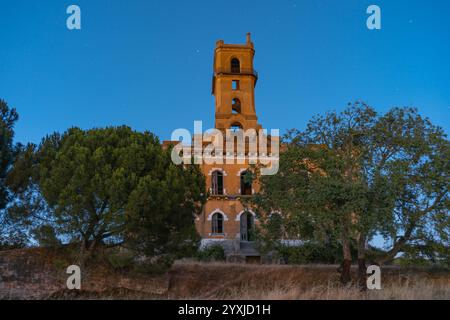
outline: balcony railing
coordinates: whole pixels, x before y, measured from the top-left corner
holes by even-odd
[[[212,193],[208,195],[211,198],[220,199],[233,200],[244,199],[253,197],[253,195],[232,194],[221,194],[223,195],[213,194]]]
[[[258,72],[254,69],[252,69],[240,68],[240,72],[238,72],[229,68],[220,68],[216,70],[213,75],[223,74],[238,75],[252,75],[256,77],[256,80],[258,77]]]

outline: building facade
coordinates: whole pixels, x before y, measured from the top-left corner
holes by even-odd
[[[263,156],[271,154],[271,145],[259,140],[262,127],[258,122],[255,106],[255,87],[259,76],[252,65],[255,53],[254,46],[248,32],[245,44],[227,44],[222,40],[217,41],[214,54],[212,85],[212,93],[215,98],[215,129],[225,137],[230,133],[254,131],[258,133],[256,137],[258,147],[257,154],[250,146],[250,140],[245,140],[241,149],[235,145],[231,153],[225,146],[225,141],[221,142],[223,149],[223,159],[234,158],[231,162],[225,160],[221,163],[207,163],[202,160],[201,169],[206,179],[206,186],[208,193],[208,198],[200,215],[196,217],[195,223],[198,232],[202,238],[202,247],[218,244],[223,246],[227,257],[233,259],[241,261],[259,261],[260,255],[254,245],[254,228],[259,223],[256,214],[252,209],[245,205],[244,200],[249,198],[259,190],[258,180],[249,179],[248,174],[251,167],[249,160],[251,154],[261,156],[261,145],[265,145]],[[196,146],[194,135],[194,145],[189,153],[195,155],[198,150],[204,156],[205,143],[203,142]],[[173,144],[179,141],[168,141],[164,144]]]
[[[246,175],[250,167],[248,159],[248,148],[246,148],[243,163],[206,164],[202,164],[201,168],[206,178],[206,184],[209,196],[202,213],[196,220],[196,227],[202,238],[202,245],[221,244],[225,249],[228,256],[239,255],[245,257],[248,261],[250,257],[259,258],[259,254],[253,245],[254,237],[253,229],[258,220],[255,212],[244,206],[243,199],[252,196],[259,188],[257,180],[250,182]],[[255,109],[255,87],[258,79],[258,75],[253,66],[255,51],[249,34],[247,34],[246,44],[227,44],[222,40],[217,41],[214,53],[212,88],[212,93],[215,98],[215,128],[225,133],[228,130],[244,130],[253,129],[257,131],[262,128],[258,121]],[[240,156],[234,152],[234,156]]]

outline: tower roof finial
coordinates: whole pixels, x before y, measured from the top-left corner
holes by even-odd
[[[246,37],[246,43],[249,44],[251,43],[251,33],[249,32],[247,32]]]

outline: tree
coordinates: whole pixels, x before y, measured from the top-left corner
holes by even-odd
[[[198,247],[200,239],[193,222],[194,213],[199,213],[205,200],[205,184],[204,177],[197,166],[189,165],[184,168],[171,163],[168,167],[165,176],[161,178],[147,176],[141,180],[130,196],[130,200],[127,207],[125,225],[125,241],[126,247],[134,251],[139,255],[154,258],[144,263],[146,270],[153,271],[163,270],[176,258],[187,256],[193,256]]]
[[[350,280],[351,250],[352,243],[357,246],[360,283],[365,286],[365,257],[368,241],[378,230],[395,240],[391,251],[394,256],[400,251],[405,243],[412,240],[410,232],[419,235],[439,233],[441,242],[448,241],[448,192],[448,141],[441,129],[432,125],[428,119],[422,119],[414,108],[394,108],[384,115],[378,115],[374,109],[359,101],[340,113],[334,112],[316,117],[309,122],[305,131],[292,130],[284,137],[287,149],[281,156],[279,173],[274,176],[261,177],[261,190],[253,202],[263,212],[280,211],[285,225],[300,224],[312,227],[311,237],[324,241],[331,238],[339,239],[343,248],[342,257],[343,262],[341,279],[344,284]]]
[[[168,228],[172,234],[183,233],[177,238],[180,242],[189,240],[189,235],[180,231],[192,226],[195,209],[188,201],[198,201],[203,186],[197,172],[192,168],[177,167],[170,161],[170,153],[162,148],[157,138],[149,132],[141,133],[133,131],[127,126],[87,130],[72,128],[62,134],[55,133],[43,139],[39,146],[29,145],[23,149],[15,164],[15,168],[9,177],[16,195],[16,200],[10,211],[10,216],[16,221],[39,229],[34,233],[52,235],[50,227],[54,228],[54,233],[59,239],[80,244],[80,257],[81,263],[92,254],[98,246],[123,244],[124,240],[129,238],[127,232],[130,225],[140,225],[142,221],[133,219],[146,219],[159,222],[146,230],[144,237],[161,239],[160,243],[164,244],[172,239],[164,238]],[[181,218],[183,225],[176,223],[168,224],[174,217]],[[151,212],[143,206],[151,204]],[[182,197],[187,194],[191,195],[188,200]],[[138,216],[143,212],[149,216]],[[179,207],[187,209],[177,211]]]
[[[18,114],[14,108],[9,108],[8,104],[4,101],[0,99],[0,209],[4,209],[8,201],[8,192],[6,184],[6,177],[11,167],[14,157],[15,150],[13,142],[14,132],[14,125],[18,119]]]
[[[6,215],[5,209],[11,199],[9,189],[7,183],[7,177],[11,169],[17,149],[21,146],[15,146],[13,142],[14,134],[14,126],[18,119],[18,114],[14,108],[10,108],[6,102],[0,99],[0,248],[22,247],[25,241],[24,234],[15,228],[8,219]]]
[[[394,108],[379,119],[374,129],[374,150],[371,155],[372,163],[368,162],[368,168],[374,168],[374,176],[390,180],[390,186],[389,191],[394,195],[394,207],[385,218],[378,220],[378,230],[387,238],[393,240],[389,251],[375,260],[380,264],[390,261],[406,249],[416,248],[431,260],[448,257],[448,249],[450,245],[450,220],[449,209],[450,171],[450,144],[445,134],[441,128],[433,125],[429,119],[420,117],[416,109],[406,108]]]

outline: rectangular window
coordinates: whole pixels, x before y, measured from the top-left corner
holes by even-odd
[[[239,90],[239,80],[232,80],[232,90]]]

